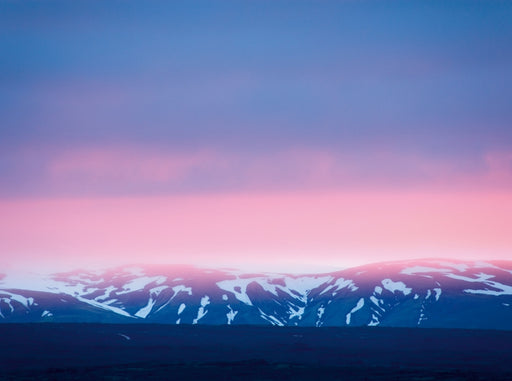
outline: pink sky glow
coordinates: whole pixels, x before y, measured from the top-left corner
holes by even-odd
[[[50,268],[102,267],[131,263],[185,263],[210,266],[233,266],[249,268],[254,265],[271,269],[280,266],[303,267],[306,272],[310,265],[338,268],[378,261],[427,257],[448,257],[456,259],[509,259],[512,246],[512,192],[437,192],[406,191],[342,192],[281,192],[193,195],[154,197],[20,199],[0,201],[0,253],[3,267]]]

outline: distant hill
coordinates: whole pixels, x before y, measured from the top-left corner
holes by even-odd
[[[189,266],[129,266],[93,272],[84,270],[16,280],[8,274],[0,280],[0,322],[63,322],[144,323],[226,325],[330,326],[361,326],[467,328],[512,330],[512,261],[466,262],[437,259],[378,263],[330,273],[297,275],[266,273],[246,273],[229,269],[206,269]]]

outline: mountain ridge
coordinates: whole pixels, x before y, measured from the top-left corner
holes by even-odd
[[[122,266],[104,270],[63,272],[13,282],[8,275],[0,279],[0,322],[85,322],[126,323],[275,325],[282,326],[365,326],[512,329],[512,261],[461,261],[428,258],[419,260],[383,262],[323,273],[297,274],[255,272],[251,273],[233,269],[214,269],[183,265]]]

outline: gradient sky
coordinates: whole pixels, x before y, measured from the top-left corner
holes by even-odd
[[[0,266],[7,267],[53,268],[98,267],[129,263],[173,263],[290,269],[336,268],[376,261],[428,257],[471,259],[512,259],[512,2],[508,1],[109,1],[0,1]]]

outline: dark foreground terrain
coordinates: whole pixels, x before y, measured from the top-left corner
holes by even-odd
[[[38,379],[43,380],[83,380],[104,379],[111,380],[144,379],[275,380],[334,379],[455,380],[512,379],[512,331],[400,328],[365,327],[359,328],[313,328],[234,326],[117,325],[97,324],[2,324],[0,328],[0,378],[8,380]]]

